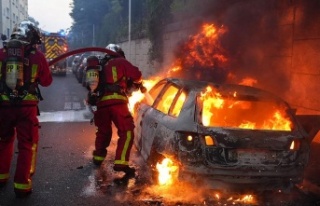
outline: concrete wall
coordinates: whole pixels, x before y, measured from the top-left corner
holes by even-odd
[[[140,68],[145,78],[152,76],[156,71],[155,70],[155,66],[150,63],[148,59],[149,58],[148,53],[150,46],[150,41],[147,39],[138,39],[134,40],[131,40],[131,43],[127,42],[119,43],[119,44],[124,51],[127,59],[134,65]]]

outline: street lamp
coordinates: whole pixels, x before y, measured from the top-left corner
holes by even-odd
[[[93,29],[92,34],[93,32],[92,46],[94,47],[96,45],[95,40],[95,24],[93,24],[93,28],[91,29]]]
[[[129,4],[128,9],[129,7],[128,16],[128,22],[129,20],[128,25],[128,35],[129,51],[129,59],[131,59],[131,0],[129,0]]]

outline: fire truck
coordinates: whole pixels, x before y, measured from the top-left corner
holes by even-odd
[[[67,52],[68,48],[67,38],[65,34],[61,32],[62,33],[55,33],[43,32],[42,35],[42,42],[43,42],[40,46],[41,51],[44,53],[46,58],[48,62],[66,52]],[[67,72],[67,60],[65,59],[51,66],[50,67],[51,73],[55,75],[66,76]]]

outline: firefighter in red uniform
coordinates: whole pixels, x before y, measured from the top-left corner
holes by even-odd
[[[38,113],[38,103],[41,99],[41,95],[37,84],[46,87],[52,83],[52,78],[47,61],[42,53],[36,49],[36,45],[41,43],[41,37],[40,32],[34,24],[28,21],[24,21],[15,26],[10,40],[8,41],[6,50],[1,49],[0,54],[0,66],[1,70],[0,77],[0,167],[0,186],[4,186],[9,178],[10,165],[13,157],[15,135],[18,141],[17,145],[19,153],[18,152],[17,163],[14,178],[14,191],[17,197],[25,197],[32,193],[32,184],[31,177],[35,171],[36,156],[39,136],[38,132],[39,124],[37,117]]]
[[[137,88],[141,87],[142,79],[142,74],[138,67],[134,66],[128,61],[125,58],[123,50],[117,45],[113,44],[109,44],[106,48],[119,54],[119,57],[111,57],[103,67],[99,84],[103,91],[97,102],[97,110],[94,115],[94,121],[97,128],[95,143],[95,149],[93,152],[93,162],[97,165],[101,165],[107,154],[107,147],[109,146],[112,136],[112,121],[117,128],[119,137],[117,145],[113,170],[117,171],[122,171],[131,176],[135,174],[135,170],[133,167],[129,167],[129,159],[134,137],[133,131],[134,129],[134,125],[133,118],[128,107],[128,98],[127,96],[128,92],[133,85]]]

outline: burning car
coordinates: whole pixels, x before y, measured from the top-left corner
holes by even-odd
[[[270,190],[289,189],[303,180],[304,169],[307,164],[310,151],[310,141],[306,132],[298,121],[292,108],[282,99],[266,91],[256,88],[242,85],[222,84],[221,85],[203,81],[189,80],[173,78],[161,79],[145,96],[144,99],[136,104],[134,110],[136,127],[134,144],[145,161],[152,167],[164,157],[168,157],[179,165],[179,178],[205,185],[213,189],[239,189],[243,187],[259,190]]]

